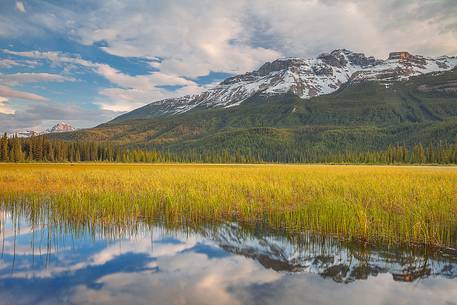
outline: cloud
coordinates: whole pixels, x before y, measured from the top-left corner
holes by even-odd
[[[199,93],[203,88],[195,82],[186,78],[170,73],[164,73],[160,71],[152,72],[145,75],[139,75],[133,76],[123,73],[107,64],[101,63],[97,63],[83,59],[77,56],[54,51],[23,51],[21,52],[4,49],[3,53],[15,56],[30,58],[37,60],[45,60],[56,66],[63,67],[67,70],[74,70],[77,66],[87,68],[103,77],[118,87],[102,88],[99,91],[100,97],[94,99],[94,103],[101,106],[103,110],[122,112],[130,111],[138,107],[142,106],[146,103],[167,98]],[[41,78],[43,82],[47,78],[51,81],[66,81],[75,80],[70,77],[51,74],[49,75],[34,73],[22,73],[19,75],[0,75],[0,81],[4,77],[7,83],[12,83],[16,80],[24,82],[27,78],[31,80]],[[161,86],[178,86],[179,89],[170,91]],[[151,58],[151,63],[155,64],[159,67],[155,58]]]
[[[8,98],[13,98],[26,100],[44,102],[48,101],[47,98],[37,94],[18,90],[12,88],[10,87],[22,84],[42,82],[54,82],[73,81],[74,79],[70,77],[56,74],[44,73],[25,73],[3,74],[0,73],[0,83],[3,85],[0,85],[0,113],[11,115],[11,114],[15,114],[15,110],[8,104]]]
[[[263,62],[279,56],[312,56],[337,48],[344,47],[383,57],[390,51],[403,49],[426,55],[438,55],[457,52],[457,7],[453,1],[433,1],[429,0],[407,1],[388,0],[384,1],[293,0],[285,1],[267,0],[201,1],[156,1],[152,6],[143,1],[132,3],[113,1],[105,1],[103,5],[91,13],[89,18],[75,33],[74,37],[86,44],[102,41],[106,42],[105,51],[122,56],[158,56],[164,59],[161,65],[161,71],[192,77],[206,74],[210,71],[220,71],[239,73],[251,70]]]
[[[209,2],[205,0],[149,1],[122,1],[108,0],[86,5],[68,7],[63,4],[40,3],[26,19],[20,16],[4,16],[5,27],[0,27],[0,35],[18,37],[34,35],[60,34],[88,45],[103,41],[105,51],[121,56],[160,57],[164,59],[162,72],[192,77],[203,75],[210,71],[220,71],[238,73],[251,70],[264,61],[280,56],[314,56],[321,52],[329,51],[334,48],[346,47],[379,56],[386,56],[387,51],[402,49],[425,55],[438,55],[457,52],[457,7],[454,0],[421,0],[409,1],[387,0],[291,0],[287,1],[265,0],[235,0],[231,1],[215,0]]]
[[[255,68],[263,62],[277,58],[282,55],[275,50],[259,47],[255,47],[242,43],[239,38],[244,35],[245,29],[239,19],[245,5],[243,1],[236,1],[224,2],[218,1],[204,2],[200,1],[194,2],[186,1],[170,2],[160,1],[152,5],[140,0],[134,5],[116,2],[108,2],[101,8],[93,13],[88,23],[76,31],[75,35],[82,43],[89,44],[102,40],[107,42],[107,46],[103,47],[107,52],[121,56],[158,57],[163,58],[160,68],[163,73],[169,73],[194,78],[198,76],[207,75],[210,71],[234,73],[242,73]],[[106,25],[98,22],[106,17],[107,12],[112,12],[114,18],[107,20]]]
[[[99,94],[103,96],[95,100],[96,104],[100,105],[102,109],[118,112],[126,112],[142,106],[147,102],[151,102],[168,98],[177,97],[187,95],[196,94],[202,91],[201,87],[197,85],[187,85],[189,86],[184,86],[172,92],[168,90],[159,88],[154,86],[144,90],[135,88],[105,88],[100,90]]]
[[[8,102],[8,99],[5,97],[0,96],[0,115],[1,113],[6,114],[13,114],[16,112],[9,106]]]
[[[71,55],[56,51],[15,51],[7,49],[3,49],[2,52],[6,54],[22,57],[31,58],[41,60],[46,60],[54,65],[59,66],[63,66],[67,64],[71,64],[78,65],[90,68],[94,68],[98,65],[88,60],[83,59],[77,55]]]
[[[23,1],[16,1],[16,7],[6,5],[0,21],[0,37],[15,41],[50,41],[64,37],[71,42],[102,49],[111,54],[123,57],[139,57],[145,59],[155,71],[146,75],[130,75],[114,67],[102,57],[91,61],[74,54],[52,51],[25,51],[2,50],[10,58],[0,59],[0,68],[16,67],[18,62],[25,60],[49,63],[52,68],[61,67],[69,77],[72,72],[91,71],[107,79],[112,84],[98,88],[91,102],[104,110],[124,112],[156,100],[200,92],[206,88],[195,80],[214,72],[237,74],[253,70],[265,62],[285,56],[314,57],[320,53],[343,47],[382,58],[386,58],[390,51],[405,50],[418,54],[432,56],[445,54],[457,56],[457,7],[454,0],[420,0],[410,1],[388,0],[239,0],[225,1],[221,0],[131,1],[84,1],[84,5],[69,5],[65,2],[36,2],[32,0],[26,14]]]
[[[26,73],[4,74],[0,74],[0,83],[12,86],[21,84],[41,82],[55,82],[74,81],[75,79],[71,77],[66,76],[57,74],[43,73]]]
[[[195,94],[203,90],[197,83],[179,76],[160,72],[155,72],[145,75],[132,76],[122,73],[108,65],[104,64],[99,64],[95,71],[119,87],[115,88],[105,88],[100,90],[99,94],[103,96],[94,102],[100,105],[102,109],[120,112],[132,110],[145,104],[145,102],[151,102],[157,100],[189,94]],[[161,86],[179,86],[180,88],[171,92],[168,90],[161,88]]]
[[[416,1],[398,1],[394,0],[380,1],[361,1],[357,0],[347,1],[289,1],[285,4],[275,1],[252,1],[249,7],[246,19],[250,42],[262,46],[276,49],[289,56],[312,56],[338,48],[347,48],[383,58],[387,56],[388,52],[398,50],[406,50],[419,54],[432,56],[457,53],[457,34],[448,28],[448,24],[455,24],[457,13],[455,3],[447,1],[440,1],[441,5],[440,9],[434,7],[437,1],[420,0]],[[452,17],[446,10],[456,12]]]
[[[9,59],[0,59],[0,68],[9,68],[15,66],[17,66],[22,65],[17,61],[16,61]]]
[[[45,97],[32,93],[15,90],[9,87],[0,85],[0,96],[3,97],[17,98],[22,99],[36,101],[48,101]]]
[[[24,4],[22,1],[16,1],[16,8],[19,12],[24,13],[26,12]]]
[[[10,133],[22,131],[25,129],[30,129],[38,131],[44,130],[61,121],[64,121],[77,128],[92,127],[95,122],[105,122],[114,118],[116,113],[108,110],[90,109],[80,106],[75,103],[65,104],[55,103],[48,101],[44,101],[40,103],[35,103],[25,104],[15,109],[14,113],[0,113],[0,131]],[[0,96],[2,95],[0,90]]]
[[[152,86],[175,85],[180,85],[184,86],[191,85],[196,85],[196,83],[194,82],[175,75],[160,73],[162,72],[153,72],[147,75],[132,76],[122,73],[110,66],[105,64],[98,64],[96,70],[97,73],[103,76],[107,79],[113,83],[125,88],[148,89]]]

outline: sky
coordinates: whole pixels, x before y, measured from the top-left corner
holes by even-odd
[[[0,131],[13,132],[28,130],[43,130],[62,120],[78,128],[94,127],[121,114],[157,100],[202,92],[229,76],[255,70],[264,63],[282,57],[295,57],[310,58],[341,47],[385,59],[389,52],[402,50],[425,56],[457,55],[457,2],[453,0],[198,0],[106,0],[102,1],[84,0],[77,1],[43,0],[0,0]]]

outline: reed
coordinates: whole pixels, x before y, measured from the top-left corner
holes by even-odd
[[[112,164],[0,164],[0,203],[3,209],[18,211],[33,220],[46,219],[65,228],[90,228],[102,225],[106,227],[134,226],[140,222],[151,223],[159,221],[171,225],[193,225],[236,221],[245,225],[256,225],[260,224],[292,234],[309,230],[338,236],[342,238],[394,244],[420,244],[451,247],[457,247],[457,168],[453,167],[340,166],[312,165],[230,165],[156,164],[152,165]]]

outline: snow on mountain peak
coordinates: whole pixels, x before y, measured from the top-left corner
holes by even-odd
[[[64,122],[61,122],[46,130],[46,133],[50,133],[65,132],[73,131],[76,129],[70,125]]]
[[[12,133],[8,135],[9,137],[16,136],[24,138],[42,135],[50,133],[69,132],[74,131],[77,129],[71,126],[71,125],[64,122],[61,122],[43,131],[29,130]]]
[[[392,52],[387,59],[383,60],[345,49],[338,49],[328,53],[324,53],[313,59],[291,58],[281,58],[264,64],[257,70],[228,78],[216,86],[200,94],[186,96],[179,98],[163,100],[151,103],[160,114],[172,115],[186,112],[196,107],[228,107],[237,106],[247,99],[255,95],[267,95],[267,96],[290,93],[305,99],[334,92],[340,88],[342,84],[349,82],[376,81],[400,81],[416,75],[432,72],[449,70],[457,66],[457,58],[444,56],[436,58],[430,58],[411,54],[407,52]]]

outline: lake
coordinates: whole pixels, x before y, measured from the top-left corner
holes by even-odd
[[[257,227],[246,228],[234,222],[188,228],[184,226],[170,228],[157,222],[153,225],[139,222],[129,226],[88,226],[81,228],[68,223],[51,225],[45,217],[31,221],[24,213],[12,210],[1,211],[0,304],[222,304],[442,304],[457,304],[457,254],[450,250],[433,250],[425,248],[403,248],[385,245],[369,245],[344,241],[329,236],[307,233],[292,235]]]

